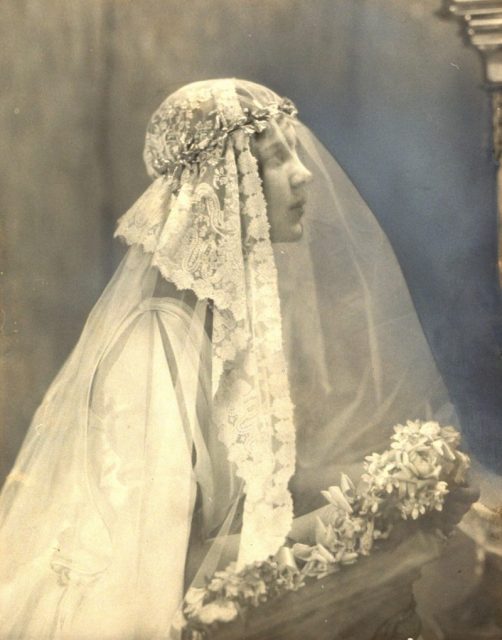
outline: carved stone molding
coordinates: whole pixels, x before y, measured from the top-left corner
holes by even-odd
[[[483,56],[485,63],[485,69],[486,81],[493,89],[495,84],[502,87],[502,0],[443,0],[443,14],[457,17],[460,21],[464,39],[477,49]]]
[[[502,288],[502,135],[502,0],[443,0],[443,5],[441,13],[444,17],[456,17],[460,23],[462,36],[465,42],[477,49],[480,53],[484,62],[486,89],[492,93],[492,111],[493,149],[494,159],[499,167],[497,179],[498,209],[499,230],[498,235],[498,264],[499,282]]]

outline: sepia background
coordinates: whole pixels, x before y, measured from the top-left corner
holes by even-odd
[[[116,219],[131,205],[148,184],[141,157],[144,132],[149,116],[170,91],[192,80],[233,75],[263,83],[296,101],[303,121],[309,125],[344,167],[384,227],[399,258],[432,349],[459,412],[466,437],[484,463],[502,471],[502,399],[501,320],[496,274],[496,242],[495,169],[491,156],[489,101],[483,89],[481,64],[476,53],[463,46],[455,23],[438,19],[440,0],[155,0],[2,0],[0,7],[0,193],[1,237],[0,480],[8,473],[37,403],[78,337],[85,318],[120,258],[121,250],[112,237]]]

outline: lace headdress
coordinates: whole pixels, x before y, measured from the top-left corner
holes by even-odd
[[[179,288],[192,290],[199,299],[210,301],[213,306],[212,360],[213,418],[220,437],[227,447],[229,460],[236,465],[237,475],[244,480],[246,494],[239,560],[243,564],[262,559],[276,552],[290,530],[293,514],[288,483],[294,471],[295,451],[295,432],[283,345],[277,274],[270,237],[266,206],[256,160],[250,149],[250,136],[264,130],[271,118],[295,116],[296,110],[291,102],[261,88],[250,93],[251,83],[240,83],[241,96],[233,80],[216,80],[188,85],[169,97],[154,114],[147,131],[144,156],[148,172],[154,181],[151,191],[120,220],[116,234],[152,253],[152,263],[164,277]]]

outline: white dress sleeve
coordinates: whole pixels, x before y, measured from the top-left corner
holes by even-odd
[[[88,622],[90,615],[100,620],[98,638],[142,637],[166,637],[173,617],[182,599],[185,565],[196,492],[196,484],[192,461],[193,446],[192,427],[195,413],[199,360],[199,355],[188,337],[187,316],[177,304],[157,302],[137,315],[101,363],[93,386],[89,435],[89,476],[93,482],[91,489],[110,535],[111,559],[101,586],[97,583],[88,604],[75,619],[76,629]],[[106,603],[107,633],[103,635],[103,607]]]
[[[200,355],[190,330],[190,317],[182,307],[174,302],[156,300],[145,303],[123,323],[96,370],[89,399],[89,416],[86,435],[75,433],[72,446],[85,462],[85,472],[79,483],[73,484],[62,475],[57,482],[68,484],[61,504],[49,505],[52,524],[56,513],[58,535],[44,554],[35,554],[21,566],[0,594],[0,600],[9,606],[9,613],[0,630],[12,639],[63,640],[87,639],[114,640],[166,638],[183,596],[185,565],[196,494],[192,431],[197,395]],[[55,461],[64,454],[62,449],[49,452]]]

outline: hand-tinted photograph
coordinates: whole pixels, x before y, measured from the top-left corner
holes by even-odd
[[[3,0],[1,6],[0,217],[0,640],[500,640],[502,636],[502,242],[502,171],[502,0],[36,0]]]

